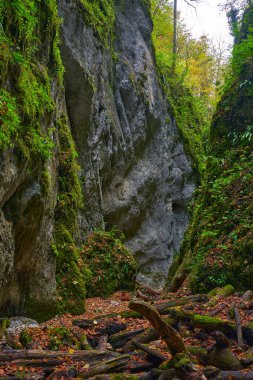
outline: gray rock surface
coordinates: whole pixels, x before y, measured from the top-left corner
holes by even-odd
[[[38,322],[32,319],[27,318],[22,316],[20,316],[16,317],[10,318],[10,324],[9,328],[6,329],[7,333],[14,334],[18,334],[23,330],[29,328],[35,328],[39,327],[39,326]]]
[[[113,50],[102,46],[91,29],[87,27],[75,1],[59,0],[59,14],[63,18],[61,51],[65,70],[65,100],[56,85],[52,89],[52,95],[57,106],[55,112],[40,122],[44,130],[50,125],[54,126],[57,119],[67,111],[72,133],[78,150],[85,203],[85,209],[80,212],[78,230],[83,230],[83,236],[96,227],[120,227],[126,235],[128,247],[132,250],[138,262],[139,279],[153,286],[162,287],[174,253],[178,251],[188,221],[187,206],[194,190],[191,165],[185,154],[177,132],[176,124],[169,111],[170,107],[159,84],[151,41],[152,24],[144,2],[140,0],[126,0],[123,7],[118,5]],[[2,154],[0,162],[0,314],[26,314],[38,318],[34,311],[40,308],[44,312],[54,307],[56,298],[55,259],[50,249],[54,228],[54,213],[57,200],[59,159],[56,147],[53,157],[45,164],[29,168],[26,159],[20,160],[13,149]],[[43,174],[46,170],[52,178],[51,188],[46,191],[43,186]],[[52,138],[57,145],[57,130]]]
[[[83,19],[75,6],[66,0],[60,0],[60,14],[63,19],[62,34],[62,56],[65,67],[66,101],[72,129],[78,149],[82,175],[85,179],[84,189],[86,208],[83,219],[83,224],[88,230],[105,223],[109,227],[115,225],[120,227],[126,235],[128,247],[132,250],[139,264],[139,279],[158,287],[163,284],[174,253],[178,251],[188,220],[187,205],[192,196],[194,188],[191,165],[185,154],[177,133],[175,122],[169,113],[169,106],[160,87],[157,75],[151,42],[152,25],[146,8],[141,0],[125,1],[124,6],[116,7],[117,11],[114,52],[115,60],[113,60],[107,49],[103,49],[96,39],[92,31],[85,26]]]

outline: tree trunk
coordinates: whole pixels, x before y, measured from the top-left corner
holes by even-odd
[[[165,341],[167,345],[170,352],[174,355],[178,353],[186,352],[186,348],[182,339],[178,332],[174,328],[169,325],[163,320],[161,318],[157,309],[150,305],[142,301],[136,302],[131,301],[129,305],[129,308],[142,314],[151,324],[157,332]]]

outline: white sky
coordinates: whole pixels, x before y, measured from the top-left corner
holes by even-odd
[[[178,0],[178,8],[181,12],[181,16],[190,31],[195,38],[199,37],[204,34],[208,35],[212,40],[216,43],[221,40],[228,46],[232,44],[233,40],[229,33],[229,29],[227,19],[225,12],[220,10],[219,4],[225,2],[225,0],[202,0],[196,7],[196,11],[191,7],[186,4],[184,0]],[[189,3],[192,1],[188,1]]]

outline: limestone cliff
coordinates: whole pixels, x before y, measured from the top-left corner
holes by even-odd
[[[152,25],[149,14],[147,3],[141,0],[114,1],[115,17],[114,30],[104,39],[88,19],[84,1],[59,0],[56,6],[63,23],[56,23],[49,26],[48,9],[42,5],[35,10],[39,16],[42,11],[46,19],[38,17],[36,29],[43,43],[36,47],[36,53],[29,53],[33,75],[44,85],[52,106],[40,113],[36,110],[34,118],[23,114],[25,108],[19,107],[20,125],[35,124],[40,138],[44,132],[42,146],[49,144],[50,155],[43,151],[25,154],[31,148],[27,141],[30,133],[36,145],[34,134],[23,128],[20,134],[24,142],[16,141],[15,132],[10,139],[10,143],[2,147],[0,174],[1,227],[0,232],[0,313],[24,313],[32,315],[39,314],[38,310],[43,310],[43,319],[47,314],[47,310],[65,297],[69,299],[68,311],[80,298],[76,312],[81,311],[84,294],[82,290],[85,274],[78,264],[77,252],[68,248],[74,244],[79,245],[89,231],[97,227],[119,226],[126,235],[128,245],[138,262],[140,279],[156,286],[163,285],[172,257],[179,247],[188,222],[187,205],[194,191],[191,166],[185,154],[177,132],[176,123],[169,111],[170,107],[159,84],[151,39]],[[22,104],[23,89],[19,87],[22,61],[9,64],[16,73],[11,81],[11,69],[1,81],[3,89],[14,97]],[[11,9],[2,9],[2,25],[9,40],[21,41],[13,33],[9,20],[14,23],[15,17],[7,19],[6,12],[15,12]],[[61,41],[60,50],[65,71],[62,85],[60,68],[55,66],[54,57],[59,35]],[[61,288],[68,275],[78,279],[70,293],[63,287],[59,293],[56,283],[56,276]],[[74,263],[70,271],[67,266],[69,262]],[[26,48],[19,41],[21,52]],[[42,77],[48,73],[48,83]],[[78,168],[75,149],[78,153]],[[2,106],[5,101],[2,94]]]

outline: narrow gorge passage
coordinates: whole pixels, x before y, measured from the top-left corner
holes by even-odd
[[[220,0],[221,4],[192,0],[190,6],[201,12],[202,6],[226,14],[234,45],[228,56],[227,47],[213,42],[208,35],[197,36],[189,30],[177,9],[178,2],[154,0],[14,0],[0,4],[0,332],[0,379],[133,379],[210,380],[253,379],[253,311],[253,219],[252,210],[253,188],[252,163],[253,115],[252,111],[253,85],[253,8],[251,0]]]

